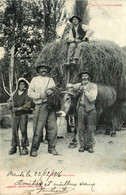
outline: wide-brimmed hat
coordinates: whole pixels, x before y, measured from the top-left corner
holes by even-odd
[[[38,73],[38,70],[43,67],[47,69],[48,72],[50,72],[52,68],[51,67],[46,65],[47,64],[42,64],[35,67],[35,68]]]
[[[75,16],[79,21],[79,24],[82,20],[79,16],[75,15],[72,15],[69,20],[72,24],[72,20]]]
[[[91,77],[89,78],[92,78],[92,74],[87,70],[85,70],[79,73],[79,77],[83,76],[81,75],[83,74],[87,74]]]

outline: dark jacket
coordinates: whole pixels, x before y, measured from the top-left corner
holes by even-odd
[[[82,40],[83,40],[84,36],[85,38],[86,33],[83,29],[81,25],[79,23],[77,31],[79,36],[79,39]],[[76,37],[76,33],[74,27],[72,28],[73,36],[75,39]]]
[[[19,82],[24,81],[26,83],[26,87],[24,91],[23,90],[22,94],[19,95],[18,89],[17,90],[14,94],[13,97],[10,98],[7,103],[7,107],[13,112],[13,108],[20,108],[20,110],[15,110],[15,115],[20,115],[24,114],[31,113],[33,109],[32,110],[33,104],[33,103],[32,99],[28,97],[27,93],[28,89],[28,86],[29,84],[27,80],[23,78],[20,78],[18,81],[18,86],[19,88]]]

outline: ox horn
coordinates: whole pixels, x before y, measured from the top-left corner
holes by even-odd
[[[68,91],[62,91],[61,94],[67,94],[71,95],[75,97],[76,96],[75,93]]]

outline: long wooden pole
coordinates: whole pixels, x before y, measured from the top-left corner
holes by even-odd
[[[10,91],[11,96],[12,100],[13,105],[14,104],[13,97],[14,93],[13,95],[13,86],[14,82],[13,82],[14,68],[14,57],[15,49],[15,45],[14,43],[11,49],[11,53],[10,68],[9,77]],[[16,129],[16,134],[18,145],[19,150],[19,154],[22,155],[21,150],[20,142],[18,133],[18,129]],[[15,114],[14,112],[13,114]]]
[[[14,56],[15,48],[15,44],[13,44],[12,48],[11,46],[11,50],[10,54],[11,52],[10,66],[9,79],[10,89],[10,93],[12,96],[13,92],[13,82],[14,68]]]
[[[66,83],[67,85],[70,81],[70,69],[69,68],[71,67],[65,67],[65,77]]]

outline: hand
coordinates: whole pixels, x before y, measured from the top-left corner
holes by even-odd
[[[81,40],[79,39],[75,39],[75,41],[77,44],[81,42]]]
[[[84,87],[82,86],[80,86],[78,90],[78,93],[82,93],[84,91]]]
[[[88,42],[89,42],[89,38],[85,37],[83,41]]]
[[[12,109],[13,114],[14,113],[19,110],[17,109],[19,108],[14,107]]]
[[[47,89],[46,92],[47,97],[48,96],[53,94],[53,91],[51,89]]]
[[[69,43],[74,43],[75,41],[75,39],[71,39],[70,41],[69,39]]]
[[[8,102],[7,105],[8,108],[11,109],[12,109],[12,108],[14,105],[14,103],[10,102]]]
[[[84,95],[86,91],[84,87],[83,90]]]
[[[66,88],[73,88],[73,84],[69,83],[66,85]]]
[[[43,99],[42,100],[46,99],[46,93],[42,93],[42,95],[41,93],[39,99]]]

